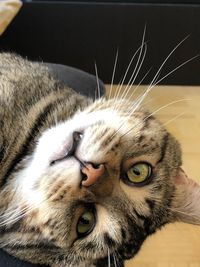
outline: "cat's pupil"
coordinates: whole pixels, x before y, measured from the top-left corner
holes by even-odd
[[[81,216],[79,219],[77,226],[77,232],[79,237],[83,237],[89,234],[93,229],[95,225],[95,215],[93,211],[85,211]]]
[[[82,224],[86,225],[90,223],[89,219],[82,217],[80,220],[81,224]]]
[[[138,176],[140,175],[140,172],[138,168],[137,170],[136,166],[133,170],[134,174]]]

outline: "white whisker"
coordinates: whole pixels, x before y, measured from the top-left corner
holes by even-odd
[[[171,56],[177,49],[189,36],[186,37],[175,46],[174,48],[165,59],[159,68],[150,84],[147,89],[143,96],[138,100],[137,105],[135,109],[136,110],[140,105],[149,92],[150,92],[155,85],[156,84],[157,84],[172,73],[174,72],[172,71],[170,72],[158,81],[155,81],[158,79],[158,75],[159,76],[162,69],[168,60]],[[184,65],[193,59],[195,58],[193,58],[191,59],[186,62],[185,62],[176,68],[177,69],[182,66]],[[197,57],[196,55],[195,57]]]
[[[95,69],[96,79],[98,91],[98,95],[99,99],[101,96],[100,91],[100,87],[99,80],[97,66],[95,61]]]
[[[138,57],[138,60],[140,60],[141,54],[143,52],[141,52],[143,49],[144,43],[141,44],[141,45],[136,51],[132,57],[130,61],[123,77],[121,82],[120,83],[117,87],[116,89],[116,93],[114,97],[116,99],[118,98],[123,85],[129,70],[131,66],[133,61],[140,50],[140,53]]]
[[[164,123],[163,122],[163,126],[165,126],[179,118],[185,114],[187,113],[185,112],[183,112],[177,115],[173,118]]]
[[[0,223],[0,227],[12,224],[16,222],[34,210],[35,208],[36,207],[33,206],[29,207],[22,209],[19,208],[18,210],[14,210],[4,214],[5,220],[2,215],[1,217],[0,215],[0,218],[1,222]],[[9,213],[11,213],[12,212],[11,216]]]
[[[152,88],[156,85],[162,81],[167,77],[177,70],[191,61],[199,57],[200,55],[197,55],[185,61],[176,67],[165,75],[155,83],[153,84],[151,88]]]
[[[110,254],[109,246],[108,248],[108,267],[111,267],[111,263]]]
[[[138,53],[140,51],[137,62],[136,61],[136,65],[130,79],[129,80],[128,84],[129,84],[134,76],[137,69],[138,65],[140,61],[141,56],[143,51],[143,47],[145,46],[145,51],[144,56],[138,70],[135,78],[136,78],[143,63],[146,53],[147,46],[145,42],[144,43],[146,31],[146,25],[145,25],[143,34],[142,38],[142,42],[140,47],[138,48],[132,57],[125,72],[124,76],[120,85],[118,86],[117,87],[117,95],[115,95],[115,99],[118,98],[120,93],[125,80],[127,76],[129,70],[131,66],[133,61]],[[119,91],[118,89],[119,86]]]
[[[131,128],[131,129],[121,136],[121,138],[128,134],[135,128],[139,126],[150,117],[155,114],[159,112],[159,111],[172,105],[183,101],[188,101],[192,99],[182,99],[174,101],[173,101],[157,109],[144,118],[144,120],[141,120],[143,121],[137,124],[132,127]],[[136,135],[138,133],[137,131]]]
[[[151,83],[150,82],[150,87],[151,87],[157,77],[157,76],[160,72],[165,64],[171,56],[183,42],[188,39],[189,35],[187,36],[178,43],[172,50],[163,62],[159,68]]]
[[[130,111],[128,118],[127,119],[129,119],[133,113],[134,113],[137,107],[137,100],[136,102],[130,110],[129,113]],[[123,121],[119,127],[111,137],[111,139],[115,136],[124,125],[126,122],[126,121],[127,120]],[[140,101],[140,98],[146,93],[142,94],[140,94],[142,95],[138,97]],[[120,105],[119,106],[120,108]],[[135,107],[136,105],[136,108]]]
[[[144,52],[141,62],[136,73],[134,77],[133,78],[133,74],[127,84],[121,97],[124,98],[124,92],[126,96],[127,92],[128,90],[129,92],[129,90],[135,81],[139,72],[141,68],[143,63],[146,56],[147,48],[146,44],[144,44],[144,50],[145,48]]]
[[[115,267],[119,267],[117,265],[115,254],[115,251],[113,254],[114,263]]]
[[[95,102],[97,99],[97,89],[95,89],[94,98]]]
[[[6,212],[2,215],[0,215],[0,227],[6,226],[7,225],[11,225],[18,221],[24,217],[29,214],[33,211],[38,207],[38,203],[37,205],[34,205],[23,208],[17,207],[19,208],[13,209],[12,209]],[[40,202],[40,205],[46,202],[48,199],[46,198]]]
[[[142,45],[138,59],[136,65],[132,74],[124,90],[126,91],[126,90],[129,86],[130,82],[131,83],[133,84],[136,79],[139,72],[142,66],[146,55],[147,49],[147,44],[143,42],[145,41],[143,39],[142,41]],[[141,63],[140,60],[143,50],[143,46],[145,50],[144,49],[144,53],[141,61]],[[121,85],[122,87],[123,83],[123,81]],[[138,63],[139,65],[139,66],[138,68]],[[133,82],[132,80],[133,78]],[[144,36],[143,37],[144,39]],[[140,65],[139,63],[140,62]]]
[[[112,94],[112,91],[114,80],[116,69],[118,58],[119,52],[118,54],[119,50],[117,49],[116,55],[115,59],[114,66],[113,70],[111,83],[110,90],[109,94],[108,99],[110,99]]]
[[[145,48],[143,56],[141,62],[135,75],[136,76],[132,76],[135,74],[133,73],[128,82],[128,83],[125,88],[124,91],[126,91],[128,87],[128,91],[134,83],[137,77],[142,66],[145,59],[147,50],[147,46],[145,42],[144,46]],[[140,82],[141,83],[149,72],[150,70],[149,71],[144,76]]]
[[[134,94],[137,90],[141,84],[150,72],[152,68],[150,68],[145,74],[140,81],[137,86],[136,86],[131,94],[128,99],[129,101],[133,96]],[[127,95],[131,89],[131,88],[133,84],[132,82],[129,87],[125,96],[124,97],[125,99]]]

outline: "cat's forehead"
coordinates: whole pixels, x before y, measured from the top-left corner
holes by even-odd
[[[127,158],[147,154],[151,155],[156,153],[156,151],[160,151],[161,144],[163,143],[163,139],[166,134],[166,130],[156,118],[146,111],[142,110],[134,110],[134,112],[130,111],[132,103],[124,101],[119,105],[114,102],[111,101],[105,102],[93,106],[84,112],[77,115],[75,119],[79,124],[83,126],[84,138],[83,142],[86,148],[86,151],[90,150],[90,144],[93,143],[98,147],[100,142],[103,149],[102,141],[104,138],[106,146],[111,143],[113,143],[113,147],[117,144],[122,148]],[[115,139],[116,143],[112,140]]]
[[[86,128],[92,127],[96,127],[97,131],[107,127],[116,131],[122,135],[127,137],[132,136],[137,136],[143,133],[143,138],[148,132],[148,135],[157,135],[158,132],[163,132],[164,128],[156,118],[151,115],[151,113],[141,109],[136,109],[133,103],[125,100],[116,102],[117,101],[108,100],[110,101],[98,101],[96,102],[83,112],[74,117],[76,121],[83,125],[85,124]]]

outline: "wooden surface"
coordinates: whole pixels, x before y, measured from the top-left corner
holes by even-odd
[[[143,102],[143,106],[153,112],[163,106],[175,101],[180,101],[160,110],[155,114],[166,126],[171,133],[181,142],[183,153],[183,165],[186,172],[190,177],[200,182],[200,87],[156,86],[148,95]],[[148,239],[144,244],[141,250],[135,258],[126,263],[126,267],[200,267],[200,226],[196,226],[179,223],[166,226]],[[134,87],[132,87],[128,95],[134,100],[140,94],[146,90],[147,86],[141,86],[136,91],[132,97],[131,94],[133,93]],[[112,97],[116,94],[117,85],[112,88]],[[110,86],[107,86],[107,94],[109,94]],[[123,86],[121,93],[122,94],[125,88]]]

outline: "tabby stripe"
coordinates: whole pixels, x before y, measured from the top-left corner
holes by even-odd
[[[134,208],[134,211],[137,217],[142,220],[144,221],[146,218],[144,215],[140,215]]]
[[[125,240],[127,237],[126,233],[126,229],[125,229],[121,227],[121,235],[123,240]]]
[[[38,133],[39,132],[39,128],[43,126],[50,113],[52,110],[57,104],[58,99],[57,99],[53,102],[52,102],[45,107],[43,111],[39,115],[36,119],[34,124],[25,141],[22,145],[21,148],[16,156],[11,163],[11,164],[3,178],[1,182],[1,187],[5,185],[9,176],[15,168],[18,163],[28,154],[29,150],[30,144],[34,139]]]
[[[5,151],[6,150],[2,147],[1,149],[0,147],[0,163],[2,159],[3,159]]]
[[[84,245],[84,250],[88,250],[86,251],[90,250],[93,250],[94,251],[98,249],[95,243],[93,242],[89,242]]]
[[[122,240],[122,243],[119,249],[119,256],[120,254],[123,259],[129,259],[135,255],[139,250],[143,242],[147,236],[147,234],[142,226],[136,224],[135,219],[134,217],[130,216],[131,215],[125,212],[126,221],[126,225],[127,224],[125,228],[127,233],[128,233],[127,238],[124,240]]]
[[[122,259],[119,259],[119,255],[118,257],[119,254],[117,252],[116,261],[116,266],[114,261],[114,257],[111,253],[110,258],[110,267],[124,267],[124,263]],[[94,265],[97,267],[103,267],[108,266],[108,257],[106,257],[104,258],[98,259]]]
[[[151,200],[147,198],[146,197],[145,202],[146,202],[148,206],[151,211],[152,212],[153,212],[155,205],[155,201],[153,200]]]
[[[11,226],[9,227],[10,226],[6,226],[0,227],[0,235],[2,235],[10,233],[18,232],[20,227],[21,227],[21,223],[22,219],[19,221],[18,221]]]
[[[151,121],[154,120],[154,117],[150,115],[148,115],[143,121],[144,124],[143,125],[140,131],[142,132],[142,131],[147,129],[148,128]]]
[[[5,246],[5,248],[16,250],[16,249],[19,250],[23,250],[38,249],[51,249],[49,250],[54,249],[59,250],[60,248],[55,245],[51,245],[47,243],[38,243],[40,244],[36,243],[38,244],[25,244],[27,245],[19,244],[10,244]]]
[[[150,228],[152,224],[151,218],[149,218],[139,214],[136,210],[134,210],[139,219],[141,219],[143,221],[144,225],[144,232],[145,230],[146,234],[149,234],[150,232]],[[150,203],[152,201],[147,200],[146,201]],[[151,204],[147,204],[152,207],[152,203]]]
[[[137,243],[143,242],[141,241],[144,240],[145,234],[143,231],[143,228],[135,223],[135,220],[127,214],[126,215],[126,219],[128,227],[129,235],[131,234],[132,236],[132,238],[128,237],[133,240],[134,240],[134,243],[137,247]]]
[[[164,160],[167,145],[169,137],[169,135],[167,132],[166,134],[163,138],[161,150],[161,155],[159,160],[158,163],[162,162],[163,158]]]
[[[6,144],[5,146],[4,142],[1,144],[0,145],[1,145],[0,150],[0,163],[4,157],[5,151]]]
[[[115,239],[114,241],[106,232],[104,235],[104,241],[105,243],[109,248],[117,246],[116,245]]]

